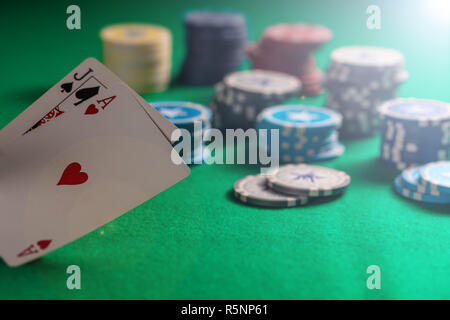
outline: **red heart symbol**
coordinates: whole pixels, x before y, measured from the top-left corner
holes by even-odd
[[[42,250],[46,249],[50,244],[53,241],[51,240],[41,240],[37,242],[37,244],[40,248]]]
[[[95,114],[99,112],[99,111],[94,104],[90,104],[87,108],[85,112],[85,115]]]
[[[78,162],[73,162],[68,165],[65,169],[57,185],[77,185],[82,184],[88,180],[88,176],[85,172],[81,172],[81,166]]]

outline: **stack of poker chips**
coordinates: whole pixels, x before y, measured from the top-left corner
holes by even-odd
[[[301,84],[297,78],[289,75],[277,72],[258,70],[245,71],[235,72],[225,77],[222,82],[216,85],[214,98],[210,105],[214,113],[215,126],[221,128],[248,128],[255,127],[256,116],[265,108],[269,106],[281,103],[300,92]]]
[[[199,104],[181,101],[167,101],[165,102],[150,102],[152,106],[180,129],[184,129],[185,131],[181,133],[180,139],[174,142],[173,145],[176,150],[179,149],[179,154],[186,164],[201,164],[206,160],[209,155],[204,143],[205,140],[208,140],[209,129],[211,128],[212,114],[211,110],[207,107]],[[189,144],[189,148],[181,148],[181,146],[185,145],[187,140]]]
[[[248,176],[237,181],[234,185],[234,194],[237,199],[246,204],[257,206],[282,208],[289,207],[295,207],[305,205],[311,200],[325,197],[336,196],[343,194],[351,182],[351,178],[344,172],[329,168],[304,164],[291,165],[282,166],[266,175],[261,175]]]
[[[186,14],[184,19],[186,31],[186,40],[187,52],[180,76],[180,79],[183,83],[191,85],[208,85],[215,84],[221,80],[225,75],[238,69],[245,56],[245,44],[247,40],[246,18],[241,14],[226,12],[204,11],[194,11]]]
[[[142,24],[120,24],[107,27],[101,30],[101,37],[103,44],[103,60],[106,66],[110,69],[132,88],[139,93],[144,93],[162,91],[166,89],[170,82],[172,47],[172,37],[169,30],[161,26]]]
[[[434,162],[418,167],[413,167],[405,170],[394,180],[394,190],[403,197],[421,202],[446,204],[450,204],[450,161],[443,161],[441,162]]]
[[[382,120],[381,127],[381,160],[384,162],[401,170],[410,167],[436,161],[446,160],[450,159],[450,105],[446,103],[437,101],[421,99],[410,98],[408,99],[396,99],[388,101],[381,105],[378,109]]]
[[[390,49],[374,47],[362,47],[355,46],[339,48],[331,53],[331,60],[324,82],[324,86],[328,91],[326,106],[342,113],[344,120],[341,130],[341,136],[350,138],[371,136],[377,132],[379,127],[379,121],[376,109],[383,102],[396,97],[399,85],[407,79],[408,75],[404,68],[404,57],[400,52]]]
[[[308,96],[318,95],[322,92],[321,78],[323,73],[317,68],[313,54],[313,51],[319,49],[321,46],[332,38],[332,32],[328,29],[322,26],[305,24],[280,24],[271,26],[264,31],[258,43],[247,45],[247,53],[251,61],[253,68],[277,71],[287,73],[297,77],[301,80],[303,86],[302,94]]]
[[[284,163],[303,163],[316,162],[330,160],[339,157],[344,153],[345,149],[344,145],[338,141],[338,129],[342,122],[342,116],[338,113],[332,110],[325,108],[321,108],[299,105],[281,105],[268,108],[258,115],[257,122],[257,129],[267,129],[267,149],[273,158],[275,152],[272,148],[271,131],[275,129],[279,132],[278,150],[279,154],[279,162]]]

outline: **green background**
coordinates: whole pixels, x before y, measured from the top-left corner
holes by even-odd
[[[117,298],[174,299],[371,299],[450,298],[450,206],[429,205],[412,202],[394,195],[391,185],[396,173],[378,164],[379,137],[369,139],[346,141],[347,150],[343,156],[324,165],[347,171],[352,176],[352,184],[344,196],[334,201],[300,208],[273,210],[244,206],[233,200],[230,191],[234,182],[245,175],[258,173],[258,166],[231,165],[199,166],[193,168],[190,177],[116,220],[70,244],[22,267],[10,268],[0,261],[0,298],[87,299]],[[430,1],[284,1],[280,0],[198,1],[137,1],[22,1],[3,5],[0,22],[2,37],[0,103],[0,127],[4,126],[84,59],[90,56],[101,58],[101,45],[98,34],[102,26],[119,22],[146,22],[164,25],[172,29],[174,40],[174,76],[179,69],[185,52],[181,14],[189,8],[214,8],[239,10],[247,13],[250,40],[256,40],[267,25],[282,22],[307,22],[323,24],[333,30],[335,38],[316,53],[319,68],[325,70],[331,50],[342,45],[376,45],[395,48],[404,53],[410,78],[401,88],[399,96],[430,98],[450,102],[450,27],[441,10],[431,10]],[[213,94],[213,88],[173,86],[167,92],[144,96],[152,100],[178,99],[208,104]],[[79,4],[82,14],[82,30],[69,31],[66,27],[66,7],[71,4]],[[74,263],[82,269],[82,291],[71,291],[66,288],[66,268]],[[372,3],[381,7],[381,30],[367,30],[365,10]],[[368,290],[366,269],[370,264],[381,267],[381,290]],[[325,95],[303,100],[312,105],[324,105]]]

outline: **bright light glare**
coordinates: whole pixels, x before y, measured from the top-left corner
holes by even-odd
[[[450,0],[429,0],[425,2],[427,2],[431,12],[430,12],[432,16],[432,19],[439,20],[439,22],[444,22],[444,24],[449,25],[450,25]]]

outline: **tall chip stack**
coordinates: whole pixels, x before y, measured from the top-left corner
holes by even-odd
[[[278,156],[280,163],[302,163],[317,162],[331,160],[340,156],[344,153],[345,149],[344,145],[339,142],[337,130],[342,122],[342,117],[339,113],[327,108],[322,108],[300,105],[281,105],[268,108],[258,115],[257,122],[257,130],[263,129],[267,130],[267,150],[274,156]],[[274,142],[271,140],[272,130],[278,130],[279,140],[274,143],[279,143],[278,148],[278,155],[273,152],[277,151],[271,148]],[[260,147],[266,147],[260,144]]]
[[[103,44],[103,58],[104,64],[132,88],[139,93],[157,92],[165,90],[168,86],[170,82],[172,50],[172,37],[169,30],[161,26],[144,24],[119,24],[106,27],[102,29],[100,34]]]
[[[232,73],[225,77],[222,82],[216,85],[214,98],[210,105],[214,113],[215,126],[219,128],[240,128],[245,129],[255,127],[256,116],[265,108],[269,106],[281,103],[299,93],[301,88],[301,83],[297,78],[289,75],[277,72],[258,70],[249,70],[247,71],[240,71]]]
[[[244,15],[237,13],[214,11],[194,11],[186,13],[184,19],[186,34],[186,45],[187,51],[180,75],[181,82],[190,85],[210,85],[218,83],[228,73],[238,70],[245,56],[245,46],[247,39],[247,33],[246,20]]]
[[[400,170],[414,166],[436,161],[442,161],[450,159],[450,104],[438,101],[410,98],[408,99],[396,99],[388,101],[381,105],[378,110],[382,119],[381,128],[381,160],[386,163]]]
[[[369,137],[379,131],[379,121],[376,108],[385,101],[395,98],[400,84],[408,78],[408,74],[404,69],[404,57],[400,52],[390,49],[375,47],[350,46],[352,47],[344,47],[334,50],[331,55],[331,61],[324,79],[324,86],[328,91],[326,106],[343,114],[343,125],[340,131],[342,137],[349,138]]]
[[[322,93],[322,72],[317,68],[313,52],[318,49],[332,38],[332,32],[328,29],[322,26],[306,24],[279,24],[268,27],[263,33],[258,42],[247,46],[246,50],[254,69],[260,69],[276,71],[286,73],[298,77],[302,83],[302,95],[313,96]]]

